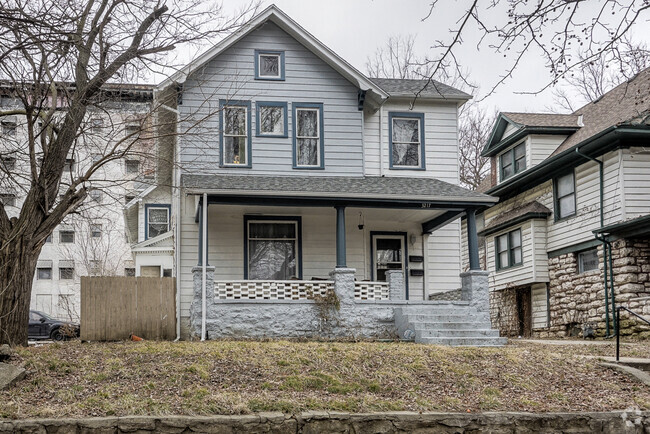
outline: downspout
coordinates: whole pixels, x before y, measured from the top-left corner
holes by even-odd
[[[604,283],[605,297],[606,332],[607,337],[612,336],[610,333],[609,308],[608,285],[608,266],[611,271],[612,264],[611,257],[611,244],[605,239],[607,238],[595,235],[596,239],[602,242],[603,252]],[[580,152],[580,148],[576,148],[576,153],[586,159],[596,162],[599,166],[600,201],[600,229],[604,227],[604,162],[594,158]],[[615,311],[613,280],[613,275],[610,271],[611,279],[612,313]],[[615,327],[615,319],[613,319],[614,325]]]
[[[202,309],[201,332],[201,341],[206,341],[206,311],[207,305],[206,296],[207,292],[206,288],[207,270],[207,207],[208,209],[207,200],[207,193],[203,193],[202,220],[203,229],[202,234],[202,253],[201,251],[202,258]]]

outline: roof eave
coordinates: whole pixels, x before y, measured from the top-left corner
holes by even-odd
[[[622,126],[612,126],[558,154],[548,158],[536,166],[486,191],[486,194],[499,196],[503,198],[511,197],[513,191],[522,191],[530,187],[546,181],[563,170],[576,159],[585,161],[583,157],[576,154],[575,149],[580,148],[582,153],[592,156],[597,156],[621,146],[621,140],[637,138],[650,136],[650,127],[624,125]]]
[[[488,149],[484,149],[480,155],[484,157],[492,157],[516,142],[524,138],[529,135],[534,134],[559,135],[569,135],[574,133],[581,127],[533,127],[523,126],[509,136],[493,145]]]

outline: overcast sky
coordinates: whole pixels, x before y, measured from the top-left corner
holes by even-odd
[[[423,21],[429,10],[430,0],[275,0],[262,2],[261,10],[274,3],[308,31],[363,73],[367,72],[365,66],[368,56],[373,56],[378,47],[386,42],[390,36],[415,35],[418,55],[425,56],[433,54],[431,47],[437,40],[450,38],[449,28],[454,28],[466,2],[447,0],[440,0],[432,16]],[[518,67],[513,77],[485,100],[486,107],[506,111],[547,111],[553,104],[552,94],[548,90],[536,95],[523,95],[518,92],[534,92],[549,83],[551,76],[537,53],[530,53]],[[478,32],[472,28],[458,52],[463,66],[467,68],[473,81],[479,84],[484,94],[505,72],[503,57],[486,47],[477,50]],[[248,1],[242,0],[226,0],[224,4],[224,13],[232,13]],[[633,37],[641,37],[650,43],[650,32],[641,32],[637,30]],[[591,1],[589,6],[598,7],[598,1]],[[504,13],[504,9],[497,9],[492,14]],[[647,20],[643,25],[648,26]]]

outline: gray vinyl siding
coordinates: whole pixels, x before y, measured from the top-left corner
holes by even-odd
[[[621,182],[623,185],[622,189],[625,193],[621,196],[624,208],[623,213],[623,220],[636,218],[637,217],[650,214],[650,152],[645,148],[629,148],[631,149],[622,151],[622,163],[620,169]]]
[[[419,101],[410,109],[411,100],[389,100],[376,113],[364,113],[364,136],[365,174],[373,176],[394,176],[431,177],[455,184],[459,183],[458,149],[457,134],[457,104],[448,102],[441,102]],[[389,130],[389,112],[424,113],[424,121],[426,170],[391,170],[389,162],[390,143]]]
[[[358,110],[357,88],[346,80],[320,59],[273,23],[266,23],[256,29],[194,73],[190,75],[183,87],[182,104],[179,108],[183,120],[180,131],[189,133],[181,137],[181,161],[183,173],[277,174],[302,176],[319,175],[332,175],[359,176],[363,175],[362,112]],[[219,168],[219,117],[218,108],[220,99],[251,101],[252,168]],[[292,104],[302,102],[323,103],[324,143],[324,170],[296,170],[292,168],[293,127]],[[256,137],[255,101],[288,102],[288,133],[286,138]],[[285,81],[254,80],[254,52],[255,49],[285,51]],[[191,128],[193,123],[202,118],[200,128]]]

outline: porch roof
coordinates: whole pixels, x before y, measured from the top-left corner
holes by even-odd
[[[235,195],[325,199],[339,201],[372,200],[380,202],[402,201],[423,202],[432,202],[468,206],[484,206],[496,203],[498,198],[466,189],[434,178],[388,177],[351,177],[329,176],[269,176],[247,175],[182,175],[182,186],[191,193],[207,193],[211,195]]]

